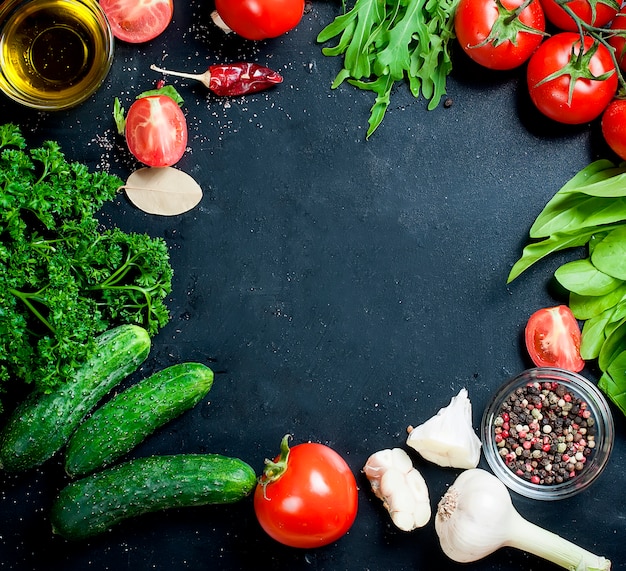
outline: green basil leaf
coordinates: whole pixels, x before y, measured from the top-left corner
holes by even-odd
[[[555,271],[555,277],[560,284],[568,290],[577,294],[585,296],[599,296],[604,295],[612,291],[622,284],[623,281],[615,278],[597,269],[591,262],[589,258],[577,260],[564,264]]]

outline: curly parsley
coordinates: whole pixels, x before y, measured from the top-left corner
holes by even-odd
[[[48,140],[41,148],[27,150],[25,141],[17,125],[7,124],[0,127],[0,391],[6,392],[15,381],[33,384],[37,390],[47,391],[67,379],[94,349],[94,339],[100,332],[123,323],[142,325],[152,336],[170,320],[165,298],[171,290],[172,270],[165,241],[142,234],[126,233],[117,228],[104,230],[94,216],[105,202],[112,200],[123,183],[119,178],[104,172],[90,173],[85,165],[67,162],[57,143]]]

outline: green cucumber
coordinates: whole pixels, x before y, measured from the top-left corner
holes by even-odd
[[[257,479],[254,470],[242,460],[215,454],[179,454],[177,455],[143,457],[124,462],[72,482],[62,489],[52,505],[50,516],[53,532],[67,539],[78,540],[96,535],[129,518],[166,509],[205,505],[234,503],[249,495],[255,487]]]
[[[112,388],[137,369],[149,354],[151,342],[146,330],[138,326],[127,324],[106,331],[96,339],[95,354],[80,367],[72,378],[67,380],[51,393],[32,393],[14,411],[0,433],[0,468],[10,472],[18,472],[38,466],[50,458],[67,443],[72,433],[84,418]]]
[[[161,426],[195,406],[209,391],[213,383],[214,374],[210,368],[200,363],[182,363],[166,368],[156,373],[121,392],[99,408],[79,426],[70,439],[66,449],[65,470],[71,476],[83,475],[110,464],[131,450]]]

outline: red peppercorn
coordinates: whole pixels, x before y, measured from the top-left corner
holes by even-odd
[[[541,480],[540,480],[539,476],[535,475],[531,477],[531,483],[535,484],[539,484]]]

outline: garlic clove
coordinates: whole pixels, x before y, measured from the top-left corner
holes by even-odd
[[[467,389],[462,388],[456,396],[451,399],[449,405],[439,410],[437,414],[415,428],[409,426],[406,444],[417,451],[423,458],[440,466],[465,469],[476,468],[480,459],[481,443],[472,426],[472,410]]]
[[[427,524],[431,517],[431,509],[428,489],[425,481],[421,474],[414,468],[410,458],[404,450],[398,448],[382,450],[371,455],[367,461],[363,470],[370,483],[372,490],[377,497],[383,501],[383,505],[388,511],[395,526],[404,531],[411,531]]]

